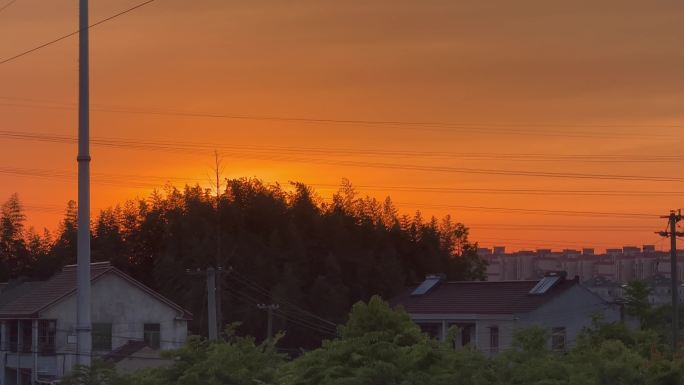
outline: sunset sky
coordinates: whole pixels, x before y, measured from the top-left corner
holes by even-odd
[[[637,1],[429,1],[293,1],[159,0],[91,29],[91,136],[110,146],[92,145],[93,210],[147,194],[157,185],[207,182],[215,147],[223,154],[227,177],[254,176],[269,182],[301,181],[313,185],[322,197],[329,197],[342,178],[349,178],[361,193],[382,198],[389,194],[403,214],[421,210],[425,216],[450,214],[472,228],[472,238],[482,246],[507,245],[509,249],[607,247],[649,244],[667,247],[654,233],[667,225],[659,216],[684,205],[684,107],[684,2],[671,0]],[[27,207],[30,225],[55,229],[68,200],[76,197],[76,145],[64,139],[77,135],[77,37],[72,37],[0,66],[0,202],[16,191]],[[77,29],[77,0],[18,0],[0,12],[0,61]],[[138,4],[143,0],[92,0],[92,23]],[[599,178],[595,175],[631,176],[627,178]]]

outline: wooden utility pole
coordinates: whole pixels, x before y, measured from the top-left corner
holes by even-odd
[[[656,233],[664,237],[669,237],[671,241],[670,251],[671,263],[670,267],[672,303],[672,341],[673,355],[678,351],[679,329],[679,283],[677,257],[677,236],[684,236],[684,233],[677,232],[677,223],[684,218],[680,209],[677,213],[672,209],[668,216],[663,216],[660,218],[668,219],[668,224],[669,230]]]

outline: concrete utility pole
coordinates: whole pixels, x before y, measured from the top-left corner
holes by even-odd
[[[91,319],[90,244],[90,163],[91,159],[89,151],[89,36],[88,0],[80,0],[79,15],[79,117],[78,140],[78,194],[77,245],[77,323],[76,327],[77,339],[77,362],[81,365],[89,366],[91,362],[92,337],[91,332]]]
[[[208,336],[210,340],[217,340],[218,336],[217,325],[218,327],[216,307],[216,297],[217,287],[216,282],[217,270],[212,267],[209,267],[204,271],[197,269],[193,271],[189,269],[186,269],[186,274],[191,275],[206,275],[207,303],[208,327]],[[217,273],[221,274],[221,268]]]
[[[257,307],[262,310],[267,310],[267,340],[269,343],[272,341],[273,333],[273,311],[279,309],[279,304],[258,304]]]
[[[669,231],[658,232],[659,235],[666,237],[670,237],[671,243],[671,247],[670,251],[671,257],[671,283],[672,305],[672,331],[673,339],[672,341],[673,353],[678,352],[679,328],[679,285],[677,259],[677,236],[683,236],[684,233],[677,232],[677,223],[684,218],[682,215],[680,210],[676,213],[673,209],[668,216],[662,216],[661,218],[668,218]]]

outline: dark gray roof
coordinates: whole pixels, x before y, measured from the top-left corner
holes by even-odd
[[[46,281],[32,282],[26,282],[11,289],[7,289],[0,294],[0,319],[17,318],[38,318],[38,313],[66,297],[75,293],[77,288],[77,277],[75,264],[65,267]],[[141,289],[162,302],[179,311],[182,318],[191,319],[192,314],[176,304],[115,268],[109,262],[91,263],[91,282],[94,282],[106,274],[113,273]]]
[[[473,282],[444,282],[426,294],[418,296],[411,295],[413,289],[408,289],[390,301],[392,306],[402,305],[408,313],[415,314],[513,314],[530,312],[551,300],[561,293],[578,284],[575,280],[564,280],[542,295],[530,295],[529,292],[537,285],[538,281],[495,281]]]
[[[44,283],[42,282],[25,282],[21,283],[17,283],[16,285],[11,285],[7,284],[4,289],[0,293],[0,309],[7,304],[12,302],[16,299],[25,295],[29,293]]]

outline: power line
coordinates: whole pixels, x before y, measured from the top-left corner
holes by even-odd
[[[679,192],[661,191],[618,190],[571,190],[549,189],[512,189],[490,188],[464,188],[442,187],[403,186],[381,185],[369,185],[359,184],[352,187],[374,191],[390,191],[407,192],[432,193],[484,194],[525,195],[568,195],[597,196],[622,196],[626,197],[637,196],[682,196],[683,194]],[[324,187],[339,188],[341,185],[327,184],[318,184],[314,183],[309,186],[318,187]]]
[[[281,310],[276,311],[285,319],[290,321],[300,326],[323,334],[330,335],[337,335],[333,330],[325,328],[322,326],[315,326],[305,321],[283,314]],[[258,305],[261,301],[236,289],[227,286],[226,288],[240,299],[254,306]]]
[[[126,107],[103,106],[92,108],[93,111],[119,113],[200,118],[214,118],[238,120],[269,121],[316,124],[354,125],[359,126],[385,126],[397,129],[428,131],[434,131],[444,133],[462,133],[466,132],[484,134],[525,135],[576,138],[590,138],[615,139],[615,135],[607,133],[603,134],[592,131],[551,131],[550,127],[616,128],[652,128],[656,127],[665,128],[683,128],[684,125],[666,125],[662,124],[650,125],[632,125],[626,124],[604,125],[571,124],[561,125],[548,123],[542,124],[527,123],[523,124],[505,123],[441,122],[388,120],[344,119],[276,116],[221,113],[163,110],[155,110]],[[73,105],[54,101],[44,101],[43,103],[58,104],[56,105],[39,105],[15,104],[9,106],[25,108],[74,109]],[[661,134],[624,133],[623,135],[638,138],[650,138],[659,137],[673,139],[682,137],[677,135]],[[544,128],[544,130],[522,130],[516,127],[531,127]],[[3,99],[33,101],[35,99],[2,97]]]
[[[250,286],[258,292],[262,293],[270,298],[272,296],[269,291],[235,270],[235,269],[231,267],[229,276],[238,279],[242,283],[248,286]],[[318,320],[330,326],[336,327],[336,323],[332,322],[304,309],[300,306],[289,300],[280,297],[276,299],[284,304],[289,306],[300,312]]]
[[[394,157],[453,158],[463,160],[483,161],[502,160],[532,162],[546,161],[550,162],[567,161],[613,163],[646,162],[684,162],[684,156],[678,155],[600,154],[555,154],[533,153],[464,153],[440,151],[418,151],[317,147],[283,146],[238,145],[224,145],[215,143],[142,139],[133,139],[96,137],[92,138],[95,145],[135,150],[148,150],[197,153],[201,154],[218,149],[228,151],[246,151],[250,152],[259,151],[271,153],[291,154],[312,153],[319,155]],[[76,141],[75,137],[71,136],[33,132],[0,130],[0,137],[6,139],[70,144]]]
[[[418,207],[427,207],[453,209],[479,211],[510,212],[545,215],[587,216],[588,217],[599,217],[603,218],[608,217],[633,218],[649,218],[653,219],[658,217],[658,215],[646,213],[610,212],[586,211],[561,210],[539,209],[500,207],[476,206],[455,205],[437,204],[429,204],[417,205],[416,203],[402,202],[395,202],[396,205],[406,205]]]
[[[12,61],[36,51],[76,35],[81,31],[77,29],[77,31],[64,35],[53,40],[47,42],[35,47],[22,52],[13,56],[0,60],[0,65],[5,64]],[[88,29],[95,27],[106,22],[133,11],[155,1],[156,0],[148,0],[134,6],[99,21],[89,26]]]
[[[368,168],[391,169],[413,171],[425,171],[430,172],[505,176],[550,178],[590,180],[640,181],[657,182],[684,182],[684,177],[677,177],[642,175],[596,174],[565,172],[530,171],[522,170],[494,169],[441,166],[432,166],[412,164],[406,164],[344,160],[336,160],[312,158],[305,158],[287,155],[281,156],[251,154],[231,154],[231,157],[285,161],[297,163],[320,164]],[[94,145],[111,145],[130,148],[141,145],[131,142],[108,140],[102,141],[95,138],[92,141]],[[162,145],[161,148],[169,148]]]
[[[6,9],[16,2],[18,0],[10,0],[9,2],[4,5],[0,7],[0,12],[4,11]]]
[[[402,206],[425,207],[443,209],[451,209],[471,211],[478,211],[511,212],[531,214],[546,215],[582,216],[593,217],[609,217],[632,218],[654,218],[659,216],[657,214],[620,212],[610,212],[588,211],[539,209],[500,207],[456,205],[437,204],[408,202],[392,202],[398,206]],[[0,174],[4,174],[41,177],[62,179],[66,178],[71,179],[74,175],[56,170],[12,168],[0,167]],[[125,180],[126,177],[145,178],[162,178],[151,176],[139,176],[115,174],[95,174],[93,183],[110,184],[122,183],[127,186],[137,185],[138,182]],[[158,185],[140,183],[139,185],[154,186]]]

